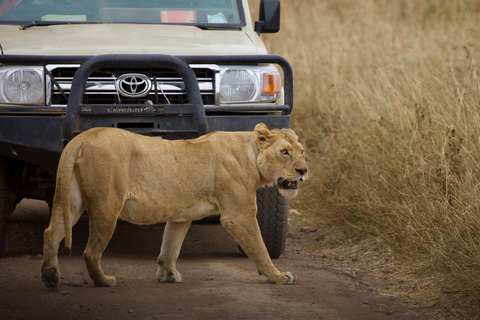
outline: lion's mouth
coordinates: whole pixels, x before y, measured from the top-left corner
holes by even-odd
[[[279,188],[287,190],[292,189],[297,189],[298,183],[298,181],[297,180],[293,181],[289,181],[289,180],[283,178],[279,178],[277,182],[277,184]]]

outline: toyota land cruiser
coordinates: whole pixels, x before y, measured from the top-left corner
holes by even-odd
[[[269,55],[259,35],[278,31],[280,23],[280,0],[260,0],[259,20],[252,23],[248,0],[4,0],[0,4],[0,253],[4,250],[7,218],[22,198],[42,199],[52,204],[55,185],[55,172],[63,147],[76,135],[92,127],[116,127],[151,136],[169,139],[188,139],[216,130],[231,131],[248,131],[262,121],[270,128],[290,127],[290,115],[293,104],[292,71],[288,62],[281,56]],[[281,255],[285,245],[288,204],[275,187],[258,189],[258,219],[267,248],[273,259]]]

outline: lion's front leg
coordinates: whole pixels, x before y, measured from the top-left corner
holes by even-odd
[[[273,264],[263,241],[256,217],[252,214],[246,215],[239,214],[241,215],[222,217],[222,224],[231,234],[247,255],[256,265],[260,274],[265,275],[270,283],[293,284],[296,280],[296,276],[290,272],[280,272]]]
[[[176,263],[186,234],[192,222],[184,222],[180,223],[174,222],[167,222],[165,227],[161,249],[161,252],[157,260],[158,265],[157,278],[158,282],[169,282],[173,283],[182,282],[182,277],[176,268]]]

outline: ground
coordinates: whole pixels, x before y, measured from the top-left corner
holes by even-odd
[[[44,287],[40,275],[42,260],[43,231],[48,225],[48,208],[44,202],[23,200],[8,223],[6,252],[0,259],[0,319],[202,319],[353,319],[358,320],[391,319],[429,319],[424,310],[416,308],[411,302],[392,297],[380,296],[374,282],[366,276],[354,277],[344,272],[333,272],[328,258],[305,253],[300,246],[302,239],[316,232],[291,222],[285,253],[273,262],[280,270],[295,272],[298,281],[293,285],[274,285],[267,283],[265,277],[259,276],[253,263],[241,255],[232,237],[217,223],[194,223],[187,235],[177,266],[183,277],[183,284],[161,284],[156,281],[156,258],[159,252],[163,231],[163,225],[140,227],[120,222],[112,240],[102,258],[102,265],[106,273],[117,276],[117,287],[96,289],[88,275],[82,256],[88,233],[88,220],[85,216],[73,229],[72,257],[59,256],[59,263],[62,275],[62,283],[56,291]]]

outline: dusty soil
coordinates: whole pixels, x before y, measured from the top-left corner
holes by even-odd
[[[42,254],[43,230],[48,226],[48,208],[43,202],[24,200],[11,217],[8,228],[6,253],[0,258],[0,319],[230,319],[416,319],[428,319],[425,310],[418,309],[410,302],[395,298],[378,296],[374,281],[365,277],[352,277],[347,274],[328,271],[322,257],[304,253],[297,245],[300,237],[289,237],[284,255],[273,262],[280,270],[294,272],[298,278],[294,285],[274,285],[267,283],[264,277],[259,276],[253,263],[240,254],[232,237],[219,224],[199,223],[194,224],[187,235],[177,266],[183,277],[183,284],[162,284],[155,281],[156,259],[159,252],[164,225],[141,227],[119,222],[113,238],[103,256],[102,265],[106,273],[117,276],[117,286],[112,288],[95,288],[88,276],[82,256],[88,233],[88,220],[83,218],[73,229],[73,251],[70,257],[59,256],[59,263],[62,274],[62,283],[56,291],[44,287],[40,277]],[[302,232],[301,226],[291,225],[293,234]]]

